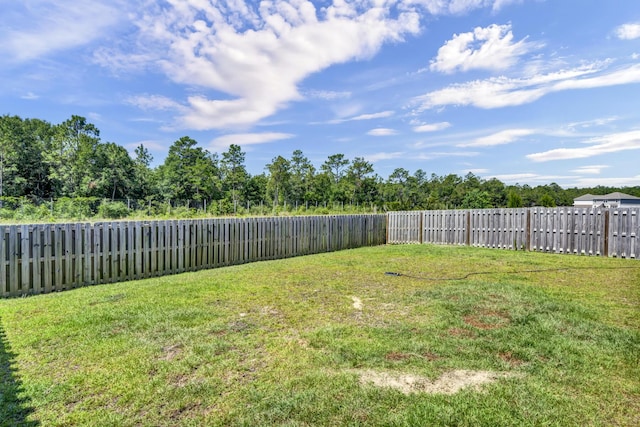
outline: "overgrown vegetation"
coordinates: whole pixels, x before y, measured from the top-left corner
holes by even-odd
[[[10,425],[186,425],[253,426],[292,425],[430,425],[435,426],[594,425],[636,426],[640,421],[640,270],[634,261],[467,248],[418,245],[376,247],[252,264],[141,281],[84,288],[56,294],[0,301],[1,351],[0,418]],[[408,374],[433,380],[456,370],[500,372],[510,374],[478,389],[465,388],[454,394],[408,393],[372,384],[363,373]],[[471,272],[487,272],[460,280],[439,280],[463,276]],[[418,277],[392,276],[384,272],[395,272]]]
[[[197,141],[185,136],[174,142],[162,164],[152,168],[153,157],[143,145],[137,146],[133,159],[124,147],[112,142],[102,142],[98,128],[78,115],[56,125],[40,120],[0,115],[0,216],[4,219],[73,219],[94,216],[111,218],[123,215],[122,206],[100,201],[120,202],[127,205],[127,216],[165,215],[173,209],[179,209],[184,216],[194,215],[261,214],[308,211],[323,212],[391,210],[539,206],[571,206],[574,198],[585,193],[604,194],[619,190],[640,197],[640,187],[621,188],[605,187],[564,189],[554,183],[533,187],[526,185],[507,185],[496,179],[483,179],[470,173],[463,177],[453,174],[439,176],[420,170],[411,173],[403,168],[396,168],[386,179],[375,173],[372,163],[360,157],[349,159],[342,154],[332,154],[318,168],[299,150],[295,150],[289,159],[277,154],[265,168],[265,173],[251,175],[245,168],[245,154],[237,144],[222,153],[211,153],[199,146]],[[90,211],[75,211],[70,207],[60,208],[61,201],[70,200],[93,200]]]

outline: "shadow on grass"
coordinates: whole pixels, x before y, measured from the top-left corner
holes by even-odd
[[[29,400],[20,396],[22,389],[22,384],[15,371],[13,364],[15,356],[12,352],[4,331],[0,325],[0,426],[24,426],[31,427],[40,425],[37,421],[28,421],[27,417],[33,412],[33,408],[29,406]]]

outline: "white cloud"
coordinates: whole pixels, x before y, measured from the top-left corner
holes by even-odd
[[[602,171],[604,169],[610,167],[607,165],[591,165],[587,166],[583,166],[572,170],[570,171],[578,174],[582,174],[599,175]]]
[[[538,162],[594,157],[603,154],[629,150],[640,150],[640,130],[626,132],[613,134],[592,139],[585,142],[589,146],[574,148],[560,148],[538,153],[533,153],[525,156],[533,161]]]
[[[126,102],[139,108],[145,110],[166,110],[185,111],[186,107],[172,99],[169,98],[162,95],[137,95],[126,98]]]
[[[475,139],[473,142],[467,143],[461,143],[456,146],[463,147],[484,147],[509,144],[523,137],[534,134],[538,131],[531,129],[508,129],[486,136]]]
[[[475,28],[473,32],[455,34],[452,39],[447,41],[438,51],[437,57],[431,61],[430,67],[431,71],[438,71],[446,73],[451,73],[458,70],[465,71],[474,69],[503,70],[511,67],[517,62],[519,57],[540,46],[540,45],[522,40],[514,42],[510,24],[504,25],[493,24],[485,28],[479,27]]]
[[[464,106],[474,106],[479,108],[488,109],[520,105],[533,102],[550,93],[567,90],[586,89],[636,83],[640,83],[640,64],[629,65],[613,70],[606,70],[608,62],[599,62],[557,72],[539,75],[527,78],[509,78],[502,76],[460,84],[451,85],[443,89],[431,92],[414,98],[413,103],[418,104],[417,113],[426,109],[438,108],[449,105]]]
[[[280,140],[289,139],[295,136],[294,134],[271,132],[267,132],[263,133],[250,133],[230,134],[219,137],[211,141],[210,147],[214,149],[223,149],[228,147],[233,144],[241,146],[253,145],[267,143]]]
[[[414,127],[413,126],[413,131],[416,132],[420,133],[427,132],[433,132],[443,130],[448,128],[452,125],[448,122],[437,122],[439,123],[424,124],[418,125]]]
[[[359,2],[336,2],[329,6],[317,9],[312,2],[301,0],[293,2],[267,1],[256,4],[240,2],[227,2],[225,6],[197,0],[186,0],[148,10],[140,19],[141,44],[154,47],[162,69],[174,82],[220,91],[230,96],[213,98],[204,92],[188,98],[188,110],[178,118],[184,127],[198,129],[241,127],[251,125],[283,108],[293,101],[302,99],[297,86],[306,77],[335,64],[368,58],[375,54],[384,43],[402,40],[405,35],[418,33],[420,15],[416,10],[407,8],[391,13],[392,6],[375,1]]]
[[[381,152],[377,153],[365,155],[364,156],[365,160],[373,163],[382,160],[388,160],[393,159],[400,158],[406,153],[402,152]]]
[[[0,51],[3,55],[5,61],[25,62],[63,50],[86,45],[103,36],[107,31],[126,17],[123,11],[126,3],[101,0],[33,0],[28,2],[19,2],[3,5],[3,12],[0,18]]]
[[[343,91],[339,92],[337,91],[315,90],[310,90],[305,92],[305,95],[308,97],[326,100],[332,100],[344,98],[348,98],[351,96],[351,92],[347,91]]]
[[[367,135],[374,136],[387,136],[396,135],[397,131],[393,129],[385,128],[376,128],[367,132]]]
[[[462,174],[465,175],[469,173],[471,173],[475,175],[486,174],[489,172],[489,169],[479,168],[475,168],[477,169],[467,169],[462,171]]]
[[[348,118],[339,119],[335,119],[327,122],[331,124],[335,124],[352,121],[359,121],[376,119],[389,117],[394,115],[394,111],[387,110],[389,111],[384,111],[376,113],[364,114]]]
[[[498,11],[504,7],[509,5],[512,4],[518,3],[522,3],[523,0],[495,0],[495,2],[492,7],[493,11]]]
[[[631,177],[613,177],[605,178],[601,177],[595,178],[579,178],[571,185],[577,187],[585,187],[608,186],[616,187],[625,186],[636,186],[640,185],[640,175],[636,175]]]
[[[30,91],[25,94],[21,96],[21,99],[30,100],[34,100],[39,99],[39,95],[36,94]]]
[[[570,130],[583,129],[588,129],[594,127],[599,127],[604,126],[619,120],[621,118],[614,116],[610,117],[605,117],[589,120],[577,122],[573,122],[566,125],[566,128]]]
[[[458,151],[456,152],[427,152],[419,153],[412,157],[413,159],[424,160],[433,160],[438,158],[449,157],[474,157],[479,155],[479,152],[467,151]]]
[[[524,183],[538,183],[547,184],[551,182],[557,182],[563,180],[571,179],[575,179],[577,177],[570,175],[546,175],[531,173],[518,173],[514,174],[502,174],[491,176],[507,184]]]
[[[630,40],[640,38],[640,23],[628,23],[620,26],[616,28],[616,35],[619,39],[626,40]]]
[[[426,9],[429,13],[433,15],[452,14],[457,15],[464,14],[479,8],[491,6],[494,11],[498,10],[502,7],[508,4],[521,1],[522,0],[405,0],[400,2],[407,6],[413,6],[418,5]]]

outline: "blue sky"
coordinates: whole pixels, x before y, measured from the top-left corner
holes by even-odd
[[[640,186],[640,2],[633,0],[406,0],[267,1],[259,2],[196,0],[25,0],[3,2],[0,18],[0,113],[62,122],[74,114],[84,116],[101,130],[102,141],[116,142],[130,150],[143,143],[154,156],[156,165],[163,161],[171,143],[188,134],[211,152],[223,153],[231,143],[243,147],[249,172],[257,175],[277,154],[288,158],[298,148],[318,167],[332,154],[341,153],[348,158],[363,157],[374,164],[375,171],[384,178],[400,167],[439,175],[472,173],[487,179],[495,177],[508,184],[540,185],[555,182],[563,186]]]

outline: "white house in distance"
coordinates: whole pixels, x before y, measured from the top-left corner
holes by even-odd
[[[587,194],[576,198],[575,197],[573,207],[593,208],[597,208],[601,207],[606,208],[619,208],[640,207],[640,197],[637,197],[619,192],[615,192],[604,195],[595,195]]]

